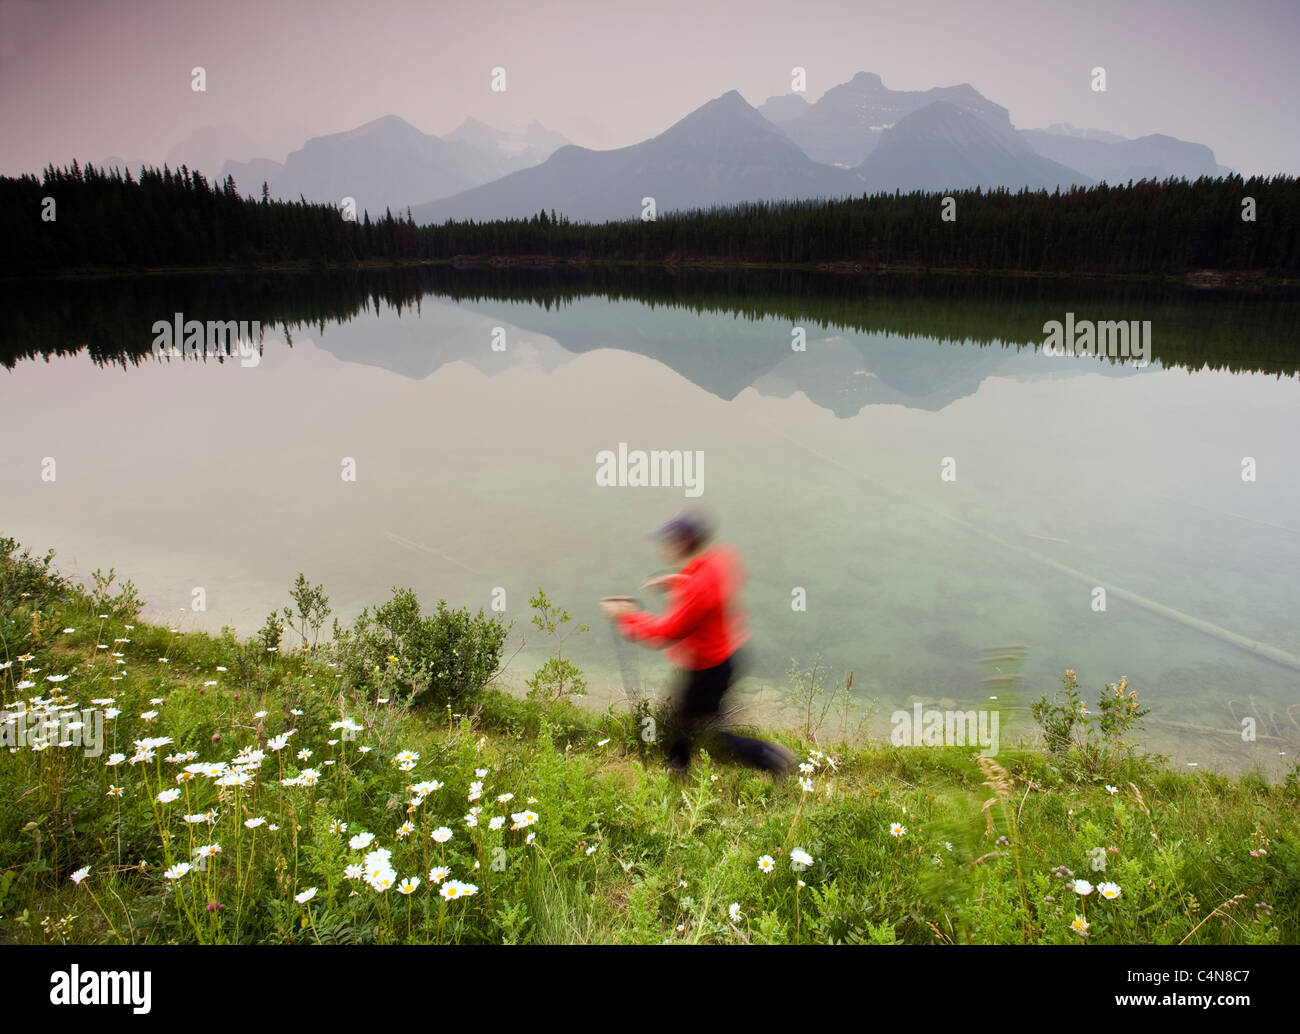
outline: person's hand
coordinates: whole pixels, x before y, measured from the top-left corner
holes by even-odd
[[[623,599],[601,599],[600,607],[604,616],[611,620],[622,614],[631,613],[636,609],[630,601]]]
[[[678,573],[671,573],[651,578],[644,582],[642,586],[643,589],[655,589],[661,591],[667,591],[683,576]]]

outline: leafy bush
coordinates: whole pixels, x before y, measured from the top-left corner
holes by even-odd
[[[567,701],[570,697],[586,695],[586,681],[582,671],[563,657],[564,642],[573,635],[588,631],[590,627],[584,624],[566,631],[562,628],[572,620],[568,612],[551,601],[540,587],[538,593],[528,600],[535,612],[531,623],[555,642],[555,655],[547,660],[527,681],[529,699],[545,705],[560,701]]]
[[[41,558],[33,557],[29,550],[18,552],[21,546],[15,539],[3,536],[0,540],[0,604],[6,613],[10,612],[24,600],[29,600],[36,606],[49,599],[65,594],[71,586],[51,568],[55,553],[52,549]]]
[[[501,654],[509,628],[499,617],[486,617],[481,609],[474,615],[466,608],[451,610],[442,599],[433,615],[423,615],[414,590],[395,588],[392,599],[373,610],[365,608],[351,629],[344,631],[337,628],[332,650],[349,688],[359,689],[375,679],[375,672],[393,671],[393,689],[413,697],[427,690],[439,705],[465,703],[498,674]]]
[[[1078,691],[1077,673],[1067,669],[1054,702],[1044,696],[1031,705],[1031,713],[1043,730],[1048,750],[1054,755],[1071,763],[1089,775],[1112,774],[1120,762],[1134,758],[1135,736],[1149,710],[1140,706],[1137,691],[1128,689],[1127,675],[1118,684],[1108,684],[1100,695],[1096,714],[1087,709]]]
[[[143,608],[144,602],[139,596],[133,582],[129,580],[118,584],[115,591],[116,572],[111,567],[107,574],[98,569],[92,573],[94,588],[90,594],[91,601],[96,611],[129,622],[135,621]]]

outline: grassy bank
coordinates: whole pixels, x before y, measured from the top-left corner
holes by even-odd
[[[415,601],[396,598],[348,630],[321,635],[325,602],[299,586],[287,623],[247,642],[144,624],[133,589],[103,575],[87,589],[65,583],[47,558],[26,557],[9,541],[0,544],[0,696],[10,716],[0,757],[0,943],[462,942],[601,943],[1293,943],[1300,939],[1300,782],[1164,770],[1159,761],[1136,756],[1116,724],[1090,739],[1058,711],[1045,717],[1050,750],[1005,749],[993,760],[964,749],[812,744],[777,733],[805,762],[802,775],[780,781],[701,754],[687,783],[672,781],[662,769],[662,706],[585,710],[566,701],[568,670],[551,667],[528,700],[495,688],[494,674],[471,660],[493,654],[493,630],[468,614],[398,614]],[[434,663],[372,651],[396,627],[406,648]],[[102,721],[102,751],[89,741]]]

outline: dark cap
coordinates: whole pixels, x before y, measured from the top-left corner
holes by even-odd
[[[708,524],[699,513],[684,512],[677,515],[658,527],[651,533],[649,537],[660,539],[669,537],[686,539],[697,545],[707,540],[710,530]]]

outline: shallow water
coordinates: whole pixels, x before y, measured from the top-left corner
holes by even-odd
[[[34,549],[56,548],[62,569],[82,576],[112,565],[136,582],[156,618],[252,634],[301,570],[325,587],[344,620],[407,584],[426,602],[490,608],[494,589],[505,589],[506,615],[529,640],[509,669],[515,683],[547,655],[528,624],[527,598],[540,585],[592,631],[571,639],[566,653],[588,670],[597,700],[617,695],[616,651],[594,605],[600,595],[633,592],[660,564],[646,531],[687,504],[703,503],[747,561],[753,687],[775,702],[791,661],[822,666],[877,707],[877,734],[897,706],[1002,708],[1002,743],[1030,730],[1026,714],[1010,709],[1055,688],[1063,669],[1075,668],[1091,706],[1103,684],[1125,676],[1153,711],[1144,743],[1206,767],[1284,770],[1299,747],[1300,673],[1110,593],[1104,613],[1094,610],[1093,584],[1112,586],[1293,655],[1300,655],[1300,386],[1294,376],[1124,365],[945,337],[807,324],[807,352],[791,351],[791,319],[694,310],[591,295],[560,305],[427,295],[416,313],[382,306],[350,321],[267,335],[260,364],[144,360],[128,369],[93,364],[80,354],[21,360],[0,376],[0,472],[7,487],[1,530]],[[597,453],[627,447],[702,451],[703,495],[693,501],[682,487],[598,487]],[[1011,643],[1026,647],[1020,680],[987,684],[982,651]],[[671,677],[660,657],[638,650],[637,671],[653,685]],[[1255,715],[1260,739],[1242,743],[1237,718]],[[207,612],[188,611],[194,586],[206,590]],[[57,481],[40,480],[42,458],[57,459]],[[341,480],[343,458],[356,459],[356,482]],[[1257,480],[1242,480],[1242,457],[1255,458]],[[491,350],[493,327],[505,327],[505,351]],[[956,480],[941,480],[944,458],[955,460]],[[791,609],[794,589],[806,591],[806,611]],[[1067,306],[1052,302],[1042,319],[1058,318]]]

